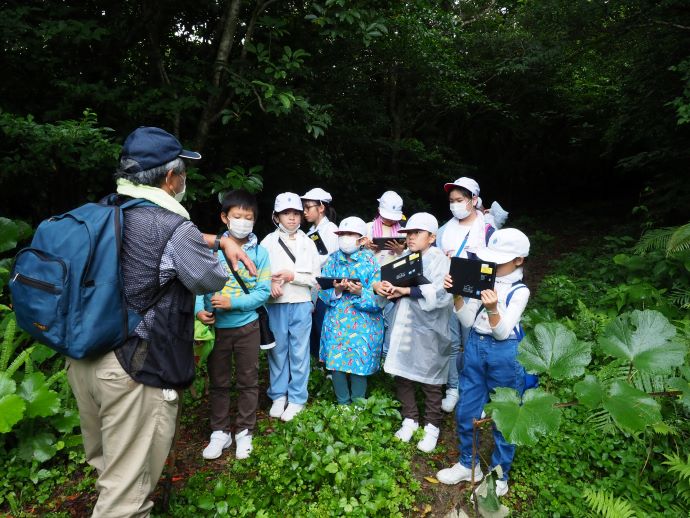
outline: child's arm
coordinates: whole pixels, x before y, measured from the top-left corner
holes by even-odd
[[[321,272],[321,260],[315,245],[309,238],[305,247],[309,256],[310,261],[305,261],[304,264],[309,264],[309,271],[295,271],[292,283],[296,285],[307,287],[311,289],[317,285],[316,278]]]
[[[504,340],[508,338],[513,330],[519,323],[528,301],[530,293],[528,288],[525,287],[514,291],[510,304],[505,310],[499,310],[498,305],[498,300],[493,290],[486,290],[482,292],[482,302],[485,298],[485,292],[490,292],[494,295],[487,293],[487,302],[483,303],[487,309],[493,337],[498,340]]]
[[[460,309],[456,309],[458,304],[457,297],[454,297],[456,306],[455,313],[457,318],[462,326],[468,328],[472,327],[482,304],[481,300],[475,299],[470,299],[465,302],[463,298],[459,297],[462,302],[460,305]]]
[[[215,323],[215,314],[206,310],[207,302],[211,297],[208,295],[197,295],[195,298],[195,312],[196,318],[206,325],[211,325]]]

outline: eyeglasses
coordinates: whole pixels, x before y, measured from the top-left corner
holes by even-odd
[[[307,211],[311,209],[319,206],[319,204],[313,204],[309,205],[303,205],[304,212],[305,211]]]

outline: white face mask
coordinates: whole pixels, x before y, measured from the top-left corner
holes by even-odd
[[[293,235],[299,229],[299,225],[298,225],[292,230],[290,230],[281,223],[280,222],[278,226],[280,230],[288,234],[289,235]]]
[[[353,253],[359,249],[358,238],[354,236],[339,236],[338,241],[339,247],[342,252],[349,255],[349,254]]]
[[[454,217],[461,220],[467,218],[471,214],[471,210],[467,208],[471,202],[456,202],[450,203],[450,210]]]
[[[252,232],[254,223],[253,221],[242,218],[229,218],[228,225],[228,230],[232,236],[238,239],[244,239]]]
[[[179,203],[183,201],[186,191],[186,178],[184,181],[182,190],[178,193],[173,189],[172,190],[174,194],[173,196],[175,200]]]

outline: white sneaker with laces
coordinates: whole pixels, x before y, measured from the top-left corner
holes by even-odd
[[[288,403],[288,404],[284,411],[280,417],[281,420],[287,422],[292,420],[304,407],[304,405],[292,403]]]
[[[419,427],[417,422],[409,418],[405,418],[402,423],[401,428],[395,433],[395,437],[406,443],[410,441],[411,438],[414,433]]]
[[[248,458],[250,454],[253,449],[252,442],[252,436],[247,429],[243,430],[235,436],[236,444],[236,459],[244,459]]]
[[[496,483],[496,494],[499,498],[500,497],[504,496],[508,491],[508,482],[505,480],[497,480]]]
[[[460,463],[457,463],[450,468],[443,469],[438,472],[436,477],[442,484],[453,485],[463,481],[471,481],[472,477],[472,469],[464,466]],[[474,479],[474,483],[481,481],[484,476],[479,465],[475,466]]]
[[[275,418],[279,418],[284,413],[287,398],[284,396],[274,400],[269,412],[269,416]]]
[[[220,457],[224,449],[228,448],[232,443],[232,438],[231,434],[220,431],[214,431],[210,437],[210,441],[202,453],[203,458],[210,460]]]
[[[432,424],[428,423],[424,428],[424,435],[422,439],[418,442],[417,447],[420,450],[424,452],[430,452],[434,450],[436,446],[440,431],[440,429]]]
[[[446,389],[446,397],[442,399],[441,406],[443,411],[447,413],[452,413],[459,399],[459,389]]]

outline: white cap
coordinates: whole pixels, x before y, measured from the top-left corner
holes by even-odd
[[[332,197],[330,193],[321,188],[313,188],[305,193],[305,194],[301,196],[301,199],[306,200],[312,200],[319,201],[327,203],[332,203]]]
[[[475,252],[478,258],[484,261],[493,262],[499,264],[504,264],[518,257],[526,257],[529,255],[530,243],[526,235],[522,232],[513,228],[506,228],[494,232],[491,237],[487,247],[479,249]]]
[[[289,209],[293,209],[301,212],[303,209],[302,203],[300,198],[297,194],[289,192],[285,192],[278,195],[275,200],[274,207],[274,212],[279,213]]]
[[[402,212],[403,204],[402,198],[394,191],[387,191],[377,200],[379,203],[379,214],[384,218],[394,221],[400,221],[403,216]]]
[[[333,233],[338,234],[345,232],[351,232],[359,234],[364,237],[367,233],[367,227],[365,222],[361,218],[357,217],[347,217],[342,220],[338,226],[338,230]]]
[[[480,190],[479,184],[473,179],[468,177],[460,177],[453,182],[444,184],[444,190],[448,192],[456,187],[461,187],[467,190],[474,196],[479,196]]]
[[[403,233],[415,230],[422,230],[427,231],[433,234],[436,234],[438,230],[438,220],[432,215],[425,212],[419,212],[421,213],[416,213],[409,218],[406,224],[405,228],[398,230]]]
[[[490,214],[493,216],[496,229],[501,229],[504,225],[508,217],[509,212],[502,208],[500,204],[496,201],[494,201],[491,206],[490,210]]]

